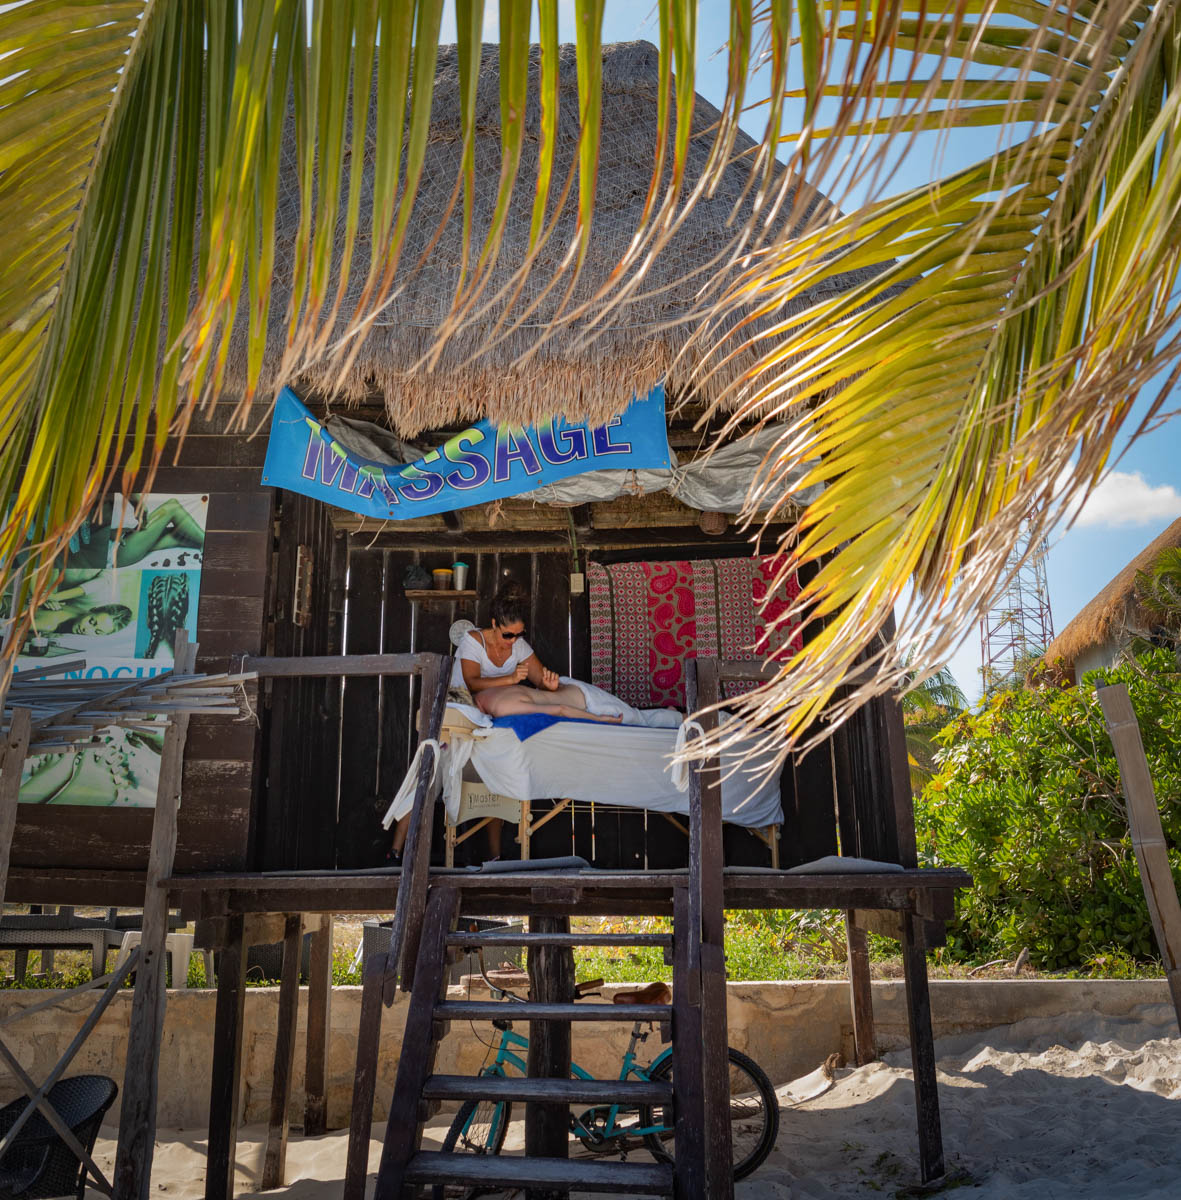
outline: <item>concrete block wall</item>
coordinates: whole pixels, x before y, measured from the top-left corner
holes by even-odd
[[[729,1043],[755,1058],[777,1084],[814,1071],[834,1050],[851,1056],[852,1040],[848,985],[839,981],[732,983],[728,986]],[[1030,980],[1026,981],[932,981],[931,988],[935,1037],[982,1031],[1029,1018],[1050,1019],[1079,1012],[1120,1018],[1142,1005],[1163,1005],[1169,1002],[1165,980],[1121,981]],[[214,991],[169,991],[161,1058],[158,1123],[161,1128],[200,1130],[207,1122],[215,999]],[[5,1026],[4,1039],[34,1079],[43,1080],[79,1029],[96,1000],[84,995]],[[278,1008],[278,989],[249,989],[244,1040],[243,1115],[247,1124],[267,1120]],[[332,997],[328,1113],[330,1127],[346,1127],[352,1091],[361,988],[335,988]],[[132,993],[120,992],[71,1065],[68,1074],[102,1073],[122,1083]],[[577,1024],[573,1057],[598,1077],[616,1077],[631,1026]],[[453,1023],[437,1060],[439,1072],[474,1074],[490,1055],[491,1025]],[[383,1121],[395,1081],[398,1054],[408,1003],[404,995],[384,1011],[375,1118]],[[882,1052],[904,1048],[908,1043],[903,983],[891,981],[872,985],[879,1047]],[[291,1119],[296,1126],[302,1123],[306,995],[302,989]],[[0,1022],[47,998],[47,991],[0,991]],[[0,1103],[19,1094],[7,1073],[0,1083]],[[652,1035],[643,1050],[653,1057],[660,1051],[659,1035]],[[463,998],[463,987],[451,988],[452,998]]]

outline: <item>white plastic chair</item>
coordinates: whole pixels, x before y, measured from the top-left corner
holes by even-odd
[[[194,934],[179,932],[168,934],[166,940],[166,952],[169,956],[173,988],[187,988],[188,967],[194,944]],[[123,936],[115,967],[116,971],[142,939],[142,930],[129,930]],[[207,960],[207,973],[209,968]]]

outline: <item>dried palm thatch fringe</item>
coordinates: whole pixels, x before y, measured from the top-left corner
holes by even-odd
[[[1110,580],[1058,635],[1046,649],[1042,662],[1051,668],[1072,672],[1076,661],[1089,649],[1120,640],[1128,630],[1148,629],[1152,623],[1139,604],[1135,586],[1137,573],[1148,570],[1164,550],[1181,548],[1181,519],[1177,519]]]
[[[479,417],[528,425],[560,413],[601,422],[663,379],[678,397],[713,399],[759,361],[757,348],[741,351],[702,384],[699,370],[711,347],[694,338],[714,295],[737,273],[737,265],[719,271],[730,243],[753,210],[752,168],[757,144],[740,130],[715,190],[684,211],[666,246],[644,270],[628,303],[604,316],[601,303],[571,320],[567,314],[605,290],[608,297],[632,277],[609,284],[614,269],[640,230],[658,143],[658,48],[645,41],[604,46],[602,132],[592,245],[567,304],[565,287],[552,287],[574,238],[579,213],[576,193],[551,215],[553,230],[523,281],[517,275],[528,254],[533,204],[531,189],[520,185],[509,203],[500,248],[477,303],[462,324],[448,324],[454,298],[492,222],[501,168],[498,49],[484,45],[476,85],[473,197],[468,237],[463,214],[456,206],[440,232],[439,217],[448,210],[464,153],[457,49],[440,48],[422,180],[403,246],[404,277],[358,347],[345,337],[369,270],[369,241],[360,236],[330,345],[350,353],[344,371],[340,353],[300,367],[292,383],[343,403],[381,393],[393,428],[405,435]],[[280,181],[274,290],[260,389],[265,394],[282,382],[283,349],[300,226],[299,178],[289,140]],[[558,67],[559,100],[553,171],[559,181],[576,169],[580,130],[574,46],[561,46]],[[686,188],[698,183],[707,169],[722,114],[697,95],[685,174]],[[538,49],[531,49],[521,180],[534,178],[539,150]],[[872,264],[820,281],[775,315],[802,314],[821,297],[872,278],[878,268]],[[249,386],[247,322],[240,318],[230,341],[226,386],[243,394]],[[774,228],[780,233],[789,219],[799,228],[827,205],[814,191],[798,210],[791,189]],[[375,119],[371,105],[367,165],[361,176],[360,214],[363,230],[372,215]],[[724,342],[743,314],[713,323],[716,341]],[[338,228],[336,272],[344,249],[344,222]]]

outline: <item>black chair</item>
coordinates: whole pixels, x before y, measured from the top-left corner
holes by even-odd
[[[36,1200],[73,1195],[82,1200],[87,1173],[81,1162],[47,1121],[38,1109],[28,1120],[0,1159],[0,1200]],[[80,1075],[55,1082],[46,1098],[87,1152],[91,1155],[104,1116],[115,1100],[118,1090],[114,1081],[104,1076]],[[28,1097],[21,1097],[0,1109],[0,1138],[5,1135],[28,1105]]]

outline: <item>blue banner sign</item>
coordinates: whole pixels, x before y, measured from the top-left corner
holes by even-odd
[[[284,388],[277,399],[263,472],[265,485],[291,490],[366,516],[397,520],[466,508],[528,491],[585,472],[606,469],[666,468],[670,465],[663,387],[659,385],[641,399],[635,399],[621,415],[594,429],[558,417],[541,426],[525,428],[480,421],[412,464],[388,465],[351,453],[331,437],[290,389]]]

